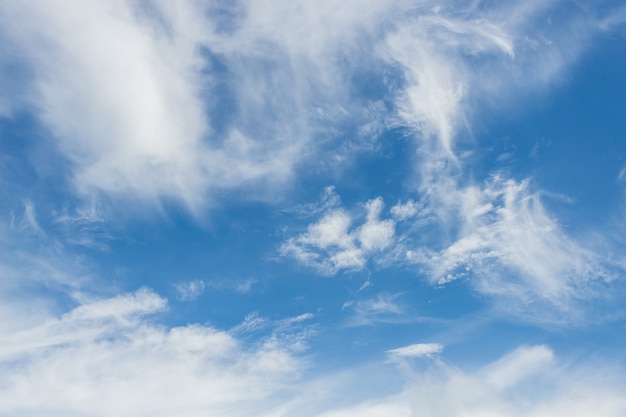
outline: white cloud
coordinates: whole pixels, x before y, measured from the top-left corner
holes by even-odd
[[[346,324],[349,326],[367,326],[378,325],[382,323],[404,323],[414,321],[421,321],[426,319],[420,317],[416,317],[407,313],[406,306],[399,302],[400,294],[381,293],[372,298],[346,301],[343,305],[342,309],[347,309],[352,313],[349,317]]]
[[[440,357],[442,346],[434,343],[405,346],[386,352],[393,357],[402,358],[437,356],[434,367],[412,372],[404,360],[401,369],[406,375],[407,386],[402,392],[387,396],[380,392],[389,392],[389,381],[380,368],[374,373],[368,368],[347,368],[336,374],[307,374],[310,359],[298,354],[307,348],[306,339],[312,337],[307,322],[315,317],[309,313],[272,322],[253,314],[230,331],[222,331],[206,325],[192,324],[172,327],[160,324],[152,315],[166,312],[168,302],[148,288],[107,298],[96,298],[84,292],[78,306],[68,311],[55,313],[56,308],[24,309],[3,299],[0,323],[11,322],[11,326],[0,326],[0,338],[5,341],[0,350],[0,413],[9,417],[27,414],[117,416],[155,416],[176,414],[184,417],[210,414],[238,416],[259,415],[279,417],[299,414],[308,417],[319,416],[394,415],[417,416],[478,415],[545,416],[558,414],[612,416],[626,413],[626,402],[623,398],[623,373],[613,365],[587,365],[578,361],[569,364],[560,359],[546,346],[522,347],[474,371],[466,372],[444,363]],[[375,315],[395,314],[402,310],[392,294],[357,303],[357,308]],[[238,336],[270,327],[271,335],[246,345]],[[354,394],[354,384],[347,381],[369,381],[371,388]]]
[[[381,250],[385,249],[391,245],[394,235],[395,222],[392,220],[379,220],[384,206],[382,198],[378,198],[368,201],[365,206],[367,213],[367,220],[360,228],[358,232],[358,238],[362,248],[366,251]]]
[[[317,269],[324,274],[332,275],[342,270],[360,270],[366,267],[368,259],[373,258],[393,244],[395,236],[395,222],[390,219],[380,219],[384,205],[381,197],[365,202],[366,218],[359,227],[353,227],[354,219],[347,211],[340,207],[331,206],[323,215],[321,219],[309,225],[307,231],[296,237],[289,238],[280,248],[281,255],[291,257],[303,264]]]
[[[2,339],[7,341],[0,350],[0,413],[7,416],[30,414],[119,416],[142,415],[172,415],[191,416],[211,414],[222,415],[248,415],[262,409],[272,416],[273,396],[288,389],[285,384],[297,377],[303,364],[291,353],[291,342],[275,337],[246,348],[229,333],[196,324],[169,328],[154,324],[142,316],[161,311],[167,301],[147,289],[131,294],[125,294],[84,304],[57,318],[50,317],[40,325],[7,332],[3,330]],[[307,316],[295,320],[303,321]]]
[[[613,277],[611,260],[604,257],[593,247],[566,234],[558,223],[544,208],[539,193],[531,191],[528,181],[518,182],[503,179],[495,176],[482,189],[475,186],[447,191],[446,199],[452,196],[457,206],[447,206],[460,218],[459,233],[439,251],[418,248],[407,251],[407,259],[411,262],[425,266],[434,283],[441,284],[460,278],[470,278],[479,291],[502,299],[501,306],[513,312],[526,310],[525,305],[536,303],[533,309],[538,315],[547,313],[539,307],[546,304],[559,311],[568,311],[573,314],[567,318],[576,321],[577,301],[598,295],[593,289],[594,281],[610,281]],[[548,314],[544,318],[549,321],[555,318]]]
[[[309,225],[306,232],[288,239],[281,247],[281,254],[330,276],[344,270],[362,270],[370,261],[380,268],[414,265],[434,285],[442,285],[458,279],[467,279],[476,290],[491,297],[504,313],[524,316],[528,319],[550,322],[585,320],[581,303],[603,295],[594,288],[614,281],[623,268],[619,261],[603,255],[603,246],[566,233],[555,218],[545,209],[539,192],[532,190],[529,180],[519,182],[494,175],[481,186],[474,184],[460,186],[452,176],[425,192],[424,202],[419,205],[412,200],[395,205],[390,212],[394,219],[383,219],[383,202],[381,197],[365,202],[366,218],[359,226],[356,215],[334,205],[318,220]],[[436,236],[434,241],[424,240],[424,236]]]
[[[7,12],[22,23],[17,27],[6,14],[3,20],[11,39],[32,62],[35,77],[31,98],[41,110],[40,117],[57,138],[61,149],[74,165],[76,186],[84,192],[94,188],[108,192],[134,192],[140,197],[150,197],[156,194],[180,194],[187,203],[194,203],[193,189],[199,184],[184,184],[197,178],[198,162],[192,155],[201,151],[198,142],[205,127],[194,74],[201,66],[190,38],[196,21],[189,19],[184,27],[176,27],[176,22],[170,21],[173,37],[167,38],[145,14],[123,1],[86,3],[68,0],[48,3],[37,7],[13,4]]]
[[[543,28],[535,34],[534,27],[550,12],[553,2],[518,2],[493,7],[490,13],[482,13],[472,4],[403,1],[391,3],[373,1],[319,2],[313,7],[302,2],[252,1],[226,5],[185,1],[173,3],[156,0],[151,2],[58,0],[33,7],[22,3],[7,3],[2,14],[2,39],[11,51],[21,51],[3,59],[3,67],[16,66],[31,76],[19,78],[22,89],[6,88],[2,103],[20,103],[31,110],[53,134],[62,154],[69,160],[73,181],[81,195],[144,200],[158,205],[164,199],[175,199],[197,213],[211,201],[212,191],[242,187],[259,199],[289,181],[298,161],[322,165],[352,157],[355,149],[368,146],[384,126],[408,125],[438,142],[434,153],[454,159],[454,136],[478,102],[486,103],[552,80],[577,54],[593,30],[591,24],[572,20],[579,38],[570,40],[569,31]],[[404,79],[385,83],[386,92],[368,98],[353,95],[351,79],[368,68],[384,81],[384,67],[402,71]],[[361,129],[354,140],[341,128],[347,125],[375,127]],[[390,112],[381,104],[384,96],[396,104]]]
[[[482,373],[486,382],[497,389],[502,390],[513,387],[528,378],[530,378],[553,366],[554,358],[554,354],[551,349],[543,345],[520,348],[484,368]]]
[[[592,247],[568,235],[562,230],[555,217],[544,209],[538,193],[529,190],[529,182],[510,180],[497,175],[485,181],[466,181],[464,153],[457,154],[458,132],[471,131],[471,118],[482,108],[506,105],[509,98],[546,85],[574,61],[594,31],[594,24],[574,13],[561,26],[534,30],[537,23],[559,5],[554,2],[531,2],[523,4],[509,3],[491,8],[489,13],[476,16],[474,6],[460,7],[455,15],[438,12],[434,15],[422,12],[411,22],[388,34],[379,54],[403,68],[406,82],[397,112],[402,121],[414,128],[419,157],[416,166],[416,184],[419,200],[439,220],[425,227],[422,218],[415,222],[415,230],[398,234],[413,240],[399,249],[409,261],[427,267],[425,272],[440,284],[463,277],[470,278],[479,291],[496,296],[519,302],[513,309],[518,311],[533,302],[545,303],[562,311],[573,311],[571,302],[594,293],[588,287],[595,278],[607,278],[606,260]],[[572,29],[579,36],[575,41],[567,36]],[[421,237],[420,233],[433,237],[431,241]]]
[[[216,291],[222,291],[233,292],[243,294],[249,293],[259,281],[257,278],[238,279],[234,277],[222,277],[218,278],[214,278],[202,280],[190,281],[196,283],[194,291],[200,291],[198,295],[202,294],[206,290],[208,289]],[[184,287],[188,283],[181,283],[177,284]]]
[[[366,259],[374,259],[386,265],[416,264],[436,285],[467,277],[477,290],[498,300],[501,307],[513,314],[525,312],[532,303],[535,319],[553,320],[567,312],[567,320],[578,320],[581,315],[576,302],[596,295],[594,283],[613,280],[615,263],[603,256],[600,250],[580,237],[569,236],[559,224],[556,216],[544,209],[539,192],[531,190],[530,181],[508,179],[497,173],[485,180],[468,181],[465,174],[465,155],[457,152],[458,132],[471,130],[471,118],[483,108],[505,104],[509,98],[523,96],[524,92],[545,86],[574,61],[596,28],[593,23],[574,13],[560,28],[532,29],[559,5],[551,2],[497,5],[490,12],[477,15],[474,6],[458,7],[453,14],[444,9],[418,8],[404,20],[399,21],[377,46],[377,54],[392,65],[402,69],[405,81],[396,101],[398,124],[413,128],[418,157],[416,163],[416,195],[419,205],[412,200],[391,208],[392,220],[386,221],[395,231],[392,239],[381,239],[380,251],[360,254],[357,250],[367,245],[351,244],[349,261],[342,264],[329,262],[333,255],[317,244],[310,247],[299,244],[299,238],[292,238],[287,245],[295,258],[328,274],[336,273],[344,264],[356,269],[364,267]],[[580,36],[574,41],[566,35],[574,28]],[[342,232],[347,239],[350,235],[347,227]]]
[[[433,343],[429,343],[425,344],[421,343],[419,344],[414,344],[394,349],[387,351],[392,357],[403,358],[430,356],[437,353],[441,353],[443,351],[443,347],[441,344]]]
[[[31,233],[35,235],[40,237],[44,237],[45,233],[37,221],[35,207],[31,201],[24,202],[24,210],[21,221],[16,225],[14,219],[11,224],[13,228],[17,228],[21,232],[27,230]]]
[[[410,417],[414,416],[411,411],[410,407],[406,404],[401,402],[388,401],[384,402],[372,402],[359,405],[348,409],[340,410],[335,410],[321,414],[319,417],[354,417],[358,416],[369,417],[385,417],[389,416],[406,417]]]
[[[552,360],[553,351],[541,345],[520,348],[506,357],[472,373],[466,373],[456,369],[444,367],[421,375],[416,375],[416,382],[408,388],[405,394],[413,409],[413,415],[447,416],[452,415],[477,415],[542,416],[570,414],[583,416],[590,414],[608,416],[618,415],[624,412],[626,401],[616,394],[620,389],[613,384],[618,381],[602,381],[601,375],[590,369],[564,366],[558,362]],[[616,377],[610,371],[606,377]]]
[[[626,414],[626,401],[621,393],[625,382],[619,371],[603,365],[596,368],[586,365],[569,365],[556,359],[553,352],[545,346],[529,346],[520,348],[508,355],[475,371],[465,372],[436,360],[432,367],[423,371],[413,371],[403,366],[409,381],[402,395],[394,395],[385,399],[371,400],[330,412],[322,416],[346,417],[367,415],[372,416],[385,416],[389,415],[445,417],[450,416],[522,416],[545,417],[559,415],[612,417]]]
[[[341,8],[286,3],[246,2],[236,5],[203,4],[194,1],[170,2],[95,1],[88,4],[74,0],[58,0],[33,7],[19,3],[7,4],[2,14],[2,40],[16,53],[2,60],[30,75],[19,79],[22,89],[4,89],[2,113],[10,114],[4,103],[21,103],[23,108],[29,108],[52,133],[61,153],[69,160],[73,181],[80,194],[89,199],[103,195],[115,198],[138,199],[157,204],[164,199],[176,199],[196,213],[210,201],[211,191],[243,187],[258,197],[289,180],[295,163],[304,158],[316,160],[317,146],[313,139],[323,136],[328,144],[338,134],[331,126],[349,118],[356,124],[373,116],[371,103],[352,102],[346,81],[351,70],[339,56],[347,56],[363,47],[361,32],[375,29],[389,14],[390,6],[370,1],[367,14],[352,14],[353,7],[363,10],[361,3],[344,4]],[[332,20],[336,30],[328,30]],[[359,59],[372,60],[363,54]]]
[[[197,299],[203,293],[205,289],[205,285],[204,281],[200,280],[191,281],[178,283],[174,285],[179,297],[182,301],[191,301]]]
[[[0,348],[0,358],[4,359],[31,355],[39,351],[55,347],[80,342],[84,339],[98,339],[104,337],[114,329],[122,329],[136,326],[143,315],[152,313],[162,310],[165,306],[165,300],[148,290],[143,289],[133,294],[121,295],[110,299],[100,300],[79,306],[64,315],[59,319],[49,318],[37,326],[13,332],[4,336],[11,340]]]
[[[390,210],[390,212],[394,218],[398,221],[404,221],[417,215],[419,211],[423,208],[421,203],[413,201],[414,200],[410,199],[405,203],[399,203],[394,206]]]

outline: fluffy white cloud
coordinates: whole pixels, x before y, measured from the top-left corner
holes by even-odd
[[[360,270],[366,267],[367,261],[391,246],[394,242],[395,232],[395,221],[388,219],[380,219],[384,205],[381,197],[365,202],[364,206],[366,213],[365,220],[358,226],[352,226],[355,220],[350,213],[335,204],[326,209],[321,219],[309,225],[307,231],[296,237],[290,238],[280,247],[280,255],[292,257],[302,264],[316,268],[322,273],[331,275],[342,270]],[[322,203],[328,198],[325,191]],[[317,209],[312,211],[317,214]]]

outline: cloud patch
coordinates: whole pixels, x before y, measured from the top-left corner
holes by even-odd
[[[395,236],[395,221],[388,219],[380,219],[384,205],[382,199],[379,197],[368,201],[363,205],[365,212],[365,219],[357,226],[353,226],[354,220],[353,216],[342,208],[329,208],[318,221],[309,225],[306,231],[299,236],[288,239],[279,249],[281,255],[294,258],[302,264],[313,267],[324,274],[331,275],[343,270],[350,271],[358,271],[366,267],[367,260],[376,254],[382,252],[393,244]]]
[[[200,280],[194,280],[196,281],[181,282],[174,285],[175,288],[178,294],[178,298],[183,301],[191,301],[196,299],[201,296],[205,289],[205,285],[204,281]]]

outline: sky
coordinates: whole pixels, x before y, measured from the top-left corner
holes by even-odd
[[[532,416],[626,417],[626,22],[626,6],[618,0],[433,1],[307,0],[54,0],[45,2],[0,0],[0,416],[218,416],[303,417]]]

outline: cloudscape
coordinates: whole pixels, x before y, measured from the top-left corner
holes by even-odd
[[[626,7],[617,0],[586,1],[276,0],[83,0],[0,1],[0,416],[264,416],[269,417],[626,416]]]

